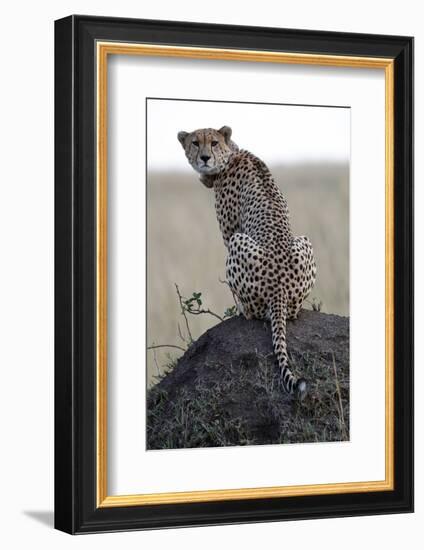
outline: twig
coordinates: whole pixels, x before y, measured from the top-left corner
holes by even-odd
[[[231,288],[231,287],[228,282],[229,281],[223,280],[220,278],[219,277],[219,282],[223,284],[226,284],[230,290],[232,294],[234,303],[235,303],[237,309],[239,308],[239,304],[238,304],[236,296]]]
[[[157,360],[155,348],[153,348],[154,362],[156,366],[157,370],[158,376],[160,376],[160,370]]]
[[[194,315],[205,314],[209,314],[215,317],[221,321],[223,321],[223,318],[217,314],[210,310],[199,309],[195,310],[189,309],[191,310],[188,310],[189,313]]]
[[[161,344],[163,345],[158,345],[148,346],[147,349],[155,349],[167,347],[171,348],[175,348],[181,350],[185,352],[187,350],[182,347],[177,345],[173,345]]]
[[[335,378],[336,387],[338,396],[340,413],[340,422],[342,430],[346,436],[346,430],[344,418],[340,388],[338,379],[336,366],[335,361],[334,353],[332,352],[333,363],[333,367]]]
[[[223,280],[219,277],[218,280],[220,283],[225,284],[230,288],[231,288],[228,282],[229,281]]]
[[[183,335],[182,334],[181,328],[179,323],[177,323],[177,326],[180,339],[186,344],[187,344],[187,342]]]
[[[181,295],[179,289],[178,285],[175,283],[176,290],[179,300],[181,310],[182,314],[184,317],[188,334],[190,339],[190,343],[193,343],[194,341],[190,330],[189,325],[184,306],[183,305],[183,300]]]

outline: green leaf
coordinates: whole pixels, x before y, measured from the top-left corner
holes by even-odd
[[[235,315],[236,315],[237,311],[235,306],[233,306],[228,308],[227,308],[224,313],[224,318],[229,318]]]

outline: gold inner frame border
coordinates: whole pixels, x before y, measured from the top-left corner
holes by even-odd
[[[97,111],[96,129],[97,133],[96,165],[97,215],[96,229],[97,237],[96,272],[97,276],[96,315],[97,324],[96,345],[96,378],[97,384],[96,435],[97,507],[141,506],[145,505],[220,501],[366,492],[394,490],[394,177],[394,60],[390,58],[379,58],[263,51],[157,45],[150,44],[96,41],[97,87],[96,91]],[[107,489],[107,268],[107,65],[109,55],[129,55],[238,61],[381,69],[385,72],[385,380],[385,480],[321,484],[225,489],[179,492],[120,495],[109,496]]]

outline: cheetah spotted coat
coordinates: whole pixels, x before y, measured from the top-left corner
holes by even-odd
[[[291,229],[287,202],[277,186],[267,166],[250,152],[238,149],[236,145],[230,141],[231,131],[227,126],[218,131],[210,129],[197,130],[191,134],[184,133],[182,141],[190,162],[201,174],[201,181],[208,187],[214,187],[216,214],[225,245],[228,250],[226,265],[227,282],[237,299],[240,310],[247,319],[269,317],[271,321],[273,344],[281,371],[282,386],[290,394],[298,394],[302,399],[306,390],[305,379],[296,380],[289,368],[286,341],[286,320],[296,318],[315,281],[316,267],[311,243],[306,236],[294,236]],[[203,171],[191,152],[193,135],[200,157],[206,166]],[[207,165],[212,164],[215,158],[215,166],[207,171]]]

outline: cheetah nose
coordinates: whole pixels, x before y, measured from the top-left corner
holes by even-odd
[[[206,164],[211,157],[206,155],[203,155],[200,157],[202,161]]]

